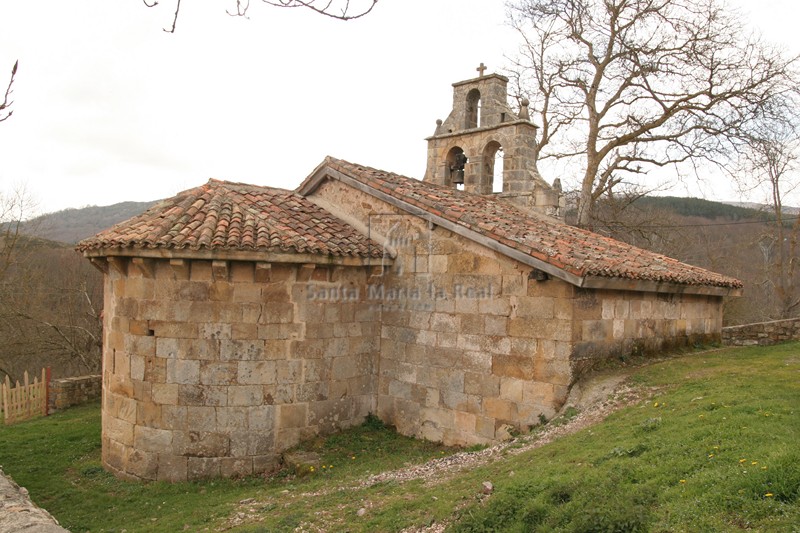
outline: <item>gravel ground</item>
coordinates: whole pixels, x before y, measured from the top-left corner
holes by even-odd
[[[432,486],[446,481],[466,469],[473,469],[510,455],[516,455],[542,446],[564,436],[569,435],[602,421],[613,412],[652,395],[652,390],[632,387],[625,382],[626,374],[596,376],[574,387],[567,404],[579,409],[578,414],[563,423],[549,424],[535,432],[474,452],[462,452],[420,464],[368,476],[349,485],[330,487],[321,491],[295,494],[285,491],[280,500],[258,501],[252,499],[242,500],[237,510],[220,530],[226,530],[243,524],[259,522],[261,512],[256,509],[266,504],[289,505],[292,500],[302,499],[344,491],[356,491],[389,481],[400,483],[420,479]],[[326,532],[328,528],[339,529],[342,524],[331,523],[323,513],[312,523],[304,523],[294,531],[301,532]],[[442,532],[448,524],[438,523],[428,527],[405,529],[402,533]],[[370,504],[364,501],[363,510],[368,513]]]

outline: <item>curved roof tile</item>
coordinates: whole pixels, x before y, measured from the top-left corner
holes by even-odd
[[[329,157],[325,161],[329,167],[396,199],[463,226],[473,231],[579,277],[591,276],[740,289],[744,285],[737,279],[710,271],[591,232],[524,211],[501,198],[473,194]]]
[[[212,179],[205,185],[185,191],[152,207],[148,211],[78,243],[77,249],[81,251],[97,250],[106,248],[216,250],[263,251],[318,254],[345,257],[380,257],[383,253],[382,247],[347,224],[303,197],[286,190],[216,180]]]

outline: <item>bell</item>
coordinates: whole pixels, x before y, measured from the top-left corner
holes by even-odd
[[[463,185],[464,183],[464,171],[462,168],[461,170],[457,170],[454,172],[452,182],[457,185]]]

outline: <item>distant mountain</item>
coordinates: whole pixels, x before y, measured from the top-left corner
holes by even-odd
[[[148,202],[123,202],[107,206],[92,206],[81,208],[71,208],[37,217],[25,223],[23,231],[45,239],[71,244],[92,236],[101,231],[141,213],[157,203],[157,200]]]
[[[764,210],[768,211],[772,209],[770,206],[763,204],[752,202],[722,202],[726,204],[759,210]],[[787,214],[795,215],[800,214],[800,207],[783,206],[783,212]]]
[[[669,211],[682,216],[697,217],[712,219],[720,218],[734,221],[741,220],[768,221],[774,220],[774,215],[759,204],[739,204],[716,202],[703,199],[665,196],[646,196],[635,200],[634,205],[643,209],[659,209]]]

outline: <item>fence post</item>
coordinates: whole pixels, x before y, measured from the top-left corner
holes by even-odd
[[[42,370],[42,375],[44,390],[44,402],[42,408],[42,412],[43,416],[48,416],[49,402],[49,387],[51,380],[51,367],[47,367]]]
[[[10,379],[8,375],[6,375],[4,384],[0,384],[0,389],[2,389],[2,401],[4,412],[4,422],[7,426],[11,423],[9,419],[10,408],[9,407],[10,397],[9,399],[10,383]]]

